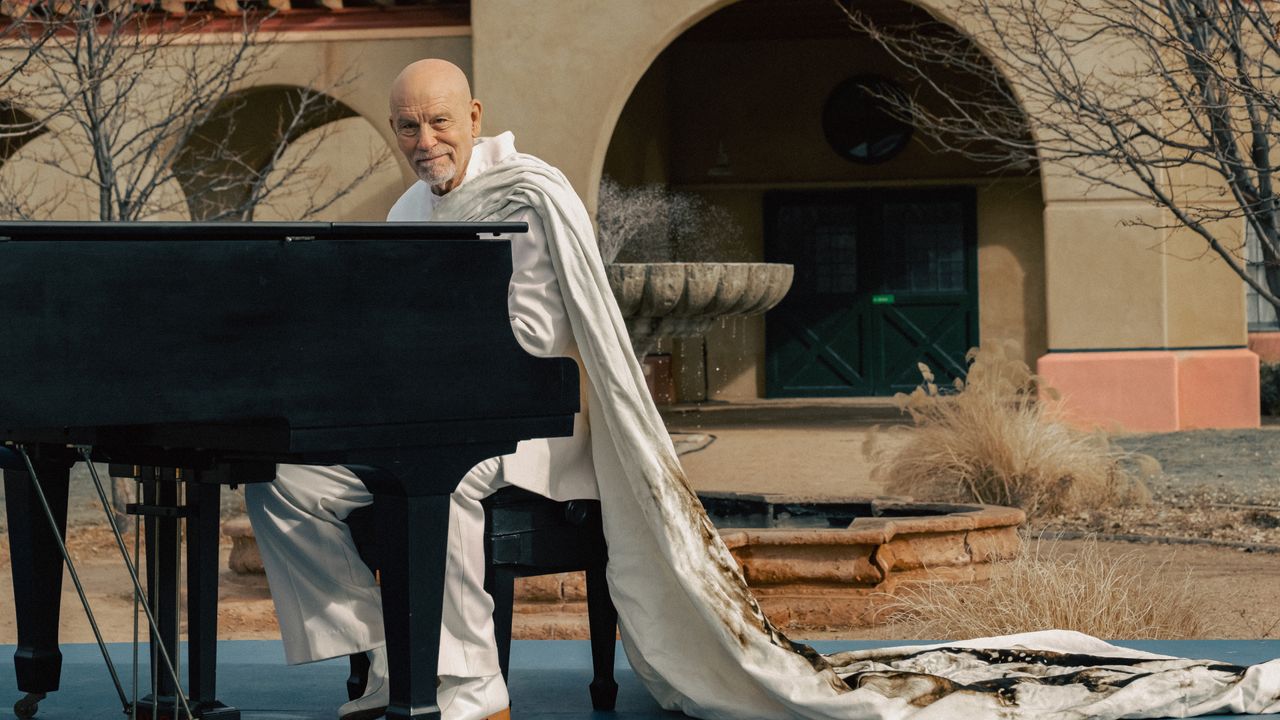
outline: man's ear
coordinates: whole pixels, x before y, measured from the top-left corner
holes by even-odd
[[[471,107],[472,137],[480,137],[481,131],[481,124],[483,109],[480,101],[473,99]]]

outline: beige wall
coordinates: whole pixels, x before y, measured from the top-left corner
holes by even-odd
[[[1116,349],[1196,348],[1246,345],[1247,335],[1242,282],[1219,257],[1207,252],[1205,241],[1188,230],[1170,231],[1151,227],[1169,226],[1171,217],[1145,203],[1117,199],[1051,202],[1045,209],[1045,246],[1047,285],[1048,346],[1055,351]],[[1226,238],[1238,233],[1224,232]]]
[[[468,28],[423,28],[386,38],[386,31],[294,32],[265,45],[261,65],[263,71],[238,88],[302,86],[329,92],[357,115],[328,128],[334,135],[333,141],[316,147],[311,141],[318,135],[309,133],[289,154],[314,172],[301,183],[296,183],[293,197],[278,196],[259,219],[288,217],[305,204],[304,196],[324,195],[327,188],[338,187],[382,156],[387,164],[351,197],[320,216],[327,219],[380,220],[414,175],[394,150],[395,144],[387,123],[387,87],[403,66],[424,56],[445,57],[470,70],[471,42]],[[0,167],[0,185],[30,187],[44,217],[59,219],[97,218],[97,190],[83,178],[74,177],[88,172],[85,141],[68,121],[55,121],[50,131],[21,148]],[[240,130],[268,137],[274,130],[275,117],[263,117],[250,105],[236,118]],[[181,219],[187,217],[180,188],[173,182],[162,192],[163,208],[151,219]],[[72,171],[65,173],[50,164]]]
[[[1155,223],[1160,215],[1144,204],[1124,200],[1104,201],[1077,200],[1049,203],[1045,211],[1045,254],[1047,286],[1048,340],[1052,350],[1082,350],[1108,348],[1163,348],[1166,335],[1164,297],[1166,256],[1159,251],[1160,238],[1146,228],[1127,226],[1126,221],[1144,217]]]
[[[1018,342],[1029,366],[1047,350],[1045,295],[1044,205],[1041,200],[1041,186],[1035,179],[1006,179],[979,186],[977,193],[979,316],[979,332],[982,339],[1011,340]]]
[[[288,171],[278,170],[268,177],[268,183],[282,182],[282,190],[254,209],[254,221],[290,220],[301,217],[319,203],[328,203],[333,196],[326,188],[347,188],[369,170],[373,173],[326,206],[308,216],[317,221],[354,221],[373,222],[385,220],[390,200],[394,200],[404,183],[398,158],[371,124],[361,116],[339,120],[310,132],[290,144],[280,163],[281,168],[302,168]],[[313,173],[323,173],[323,181],[318,177]]]
[[[1221,258],[1208,252],[1203,238],[1186,229],[1168,233],[1164,248],[1172,259],[1167,263],[1166,300],[1168,319],[1168,345],[1172,347],[1199,347],[1244,346],[1248,343],[1247,316],[1244,301],[1244,283]],[[1243,222],[1237,219],[1220,223],[1215,230],[1220,238],[1234,238],[1242,246]]]
[[[514,130],[520,149],[537,154],[561,169],[590,208],[594,209],[601,169],[617,118],[634,87],[654,59],[681,31],[733,0],[663,0],[659,2],[580,0],[472,0],[474,82],[476,94],[487,102],[488,132]]]

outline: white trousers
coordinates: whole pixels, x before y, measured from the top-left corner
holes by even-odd
[[[372,495],[361,481],[344,467],[280,465],[275,482],[246,485],[246,505],[266,571],[283,638],[287,661],[292,664],[311,662],[369,650],[385,643],[380,591],[371,572],[359,556],[345,519],[353,510],[372,503]],[[500,460],[494,457],[477,465],[464,477],[452,495],[438,674],[474,678],[500,672],[492,616],[494,604],[484,589],[485,562],[483,542],[484,516],[481,500],[504,486]]]

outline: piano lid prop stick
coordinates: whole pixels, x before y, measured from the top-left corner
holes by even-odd
[[[174,664],[162,642],[158,646],[164,663],[173,680],[175,688],[175,716],[177,716],[177,708],[179,701],[188,718],[193,717]],[[110,523],[116,541],[129,575],[134,585],[135,601],[144,594],[136,568],[128,554],[124,541],[114,523]],[[90,448],[86,446],[76,446],[86,463],[104,511],[110,516],[111,511],[109,502],[96,468],[91,460]],[[149,603],[141,603],[151,628],[156,636],[160,636],[158,625],[151,611]],[[155,676],[159,669],[153,667],[153,693],[157,684]],[[125,711],[129,712],[130,704],[125,700]],[[120,696],[124,698],[123,689]],[[135,636],[135,648],[137,640]]]
[[[110,657],[107,648],[75,567],[59,531],[58,525],[49,506],[33,464],[24,445],[18,444],[16,448],[23,460],[39,501],[50,527],[51,533],[57,545],[78,593],[97,643],[112,679],[123,709],[127,712],[129,703],[113,662]]]

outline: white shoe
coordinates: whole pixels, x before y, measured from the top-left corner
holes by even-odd
[[[441,720],[489,720],[493,718],[508,718],[510,702],[506,684],[500,672],[492,675],[476,678],[448,676],[441,676],[437,694],[437,702],[441,709]]]
[[[370,662],[364,696],[341,705],[338,711],[339,720],[373,720],[384,716],[389,705],[390,687],[388,680],[388,668],[387,655],[385,646],[381,646],[367,652]]]

